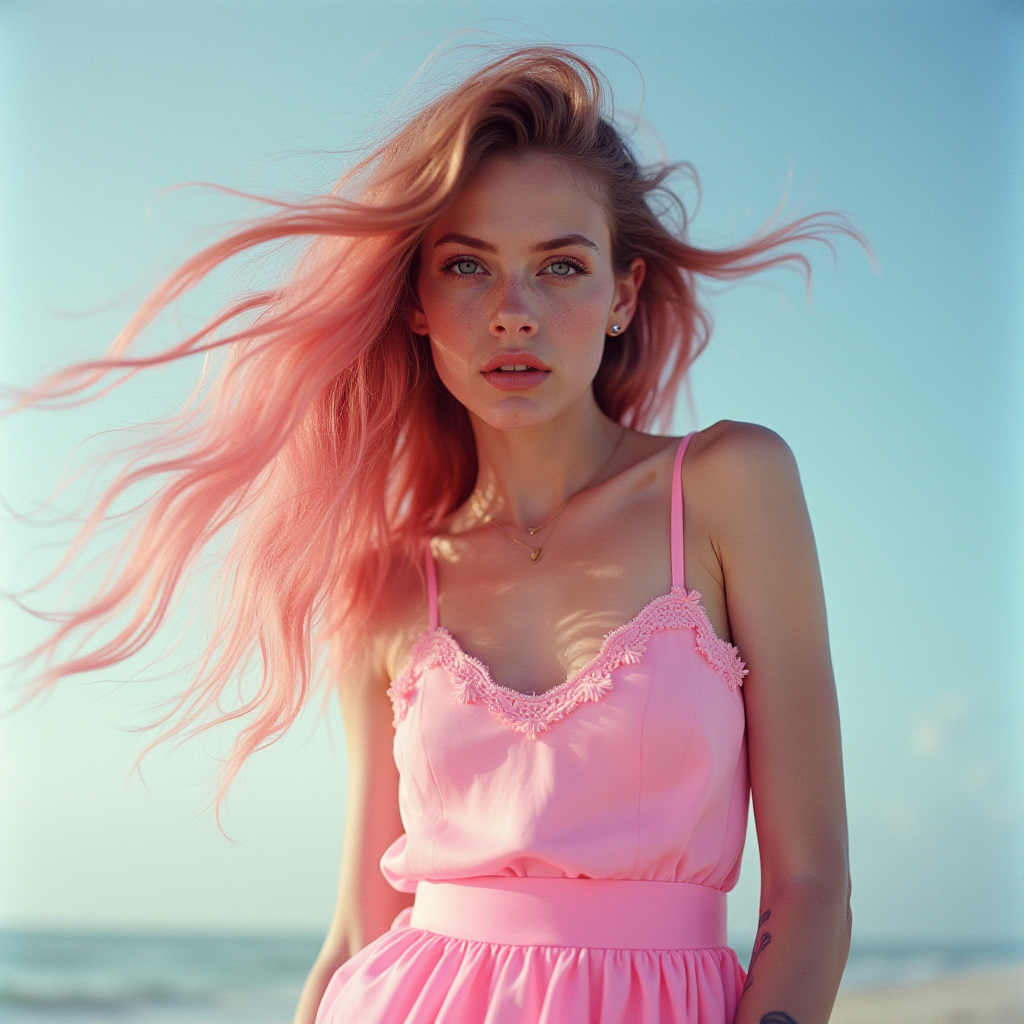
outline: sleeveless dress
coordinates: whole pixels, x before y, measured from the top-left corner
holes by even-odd
[[[438,620],[436,571],[428,540],[425,553],[429,622],[388,692],[393,704],[401,818],[405,832],[384,853],[379,867],[393,888],[417,894],[388,930],[345,962],[332,976],[319,1006],[315,1024],[732,1024],[746,976],[726,938],[726,894],[737,882],[746,829],[749,794],[742,681],[747,672],[736,648],[717,637],[695,590],[685,591],[681,463],[692,433],[682,439],[675,454],[671,514],[672,590],[650,602],[629,622],[608,633],[597,656],[562,684],[534,696],[495,684],[485,664],[467,654]]]

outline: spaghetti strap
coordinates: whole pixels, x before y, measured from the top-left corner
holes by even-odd
[[[695,431],[683,437],[679,443],[675,456],[672,481],[670,550],[672,579],[672,587],[685,591],[684,515],[681,467],[686,448]]]
[[[426,537],[424,544],[424,557],[428,605],[429,628],[433,630],[437,629],[439,624],[437,589],[437,581],[436,566],[431,547],[431,537]]]

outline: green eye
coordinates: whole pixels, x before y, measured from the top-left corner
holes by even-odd
[[[586,267],[572,259],[567,258],[565,259],[555,260],[549,264],[544,268],[545,273],[549,273],[553,276],[564,277],[574,277],[584,275],[588,273]]]
[[[479,267],[479,263],[474,260],[461,260],[453,265],[451,269],[455,270],[458,275],[474,275]]]

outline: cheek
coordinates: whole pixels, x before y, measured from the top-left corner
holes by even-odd
[[[430,327],[430,344],[438,374],[449,389],[461,397],[464,387],[463,382],[476,373],[475,366],[481,355],[481,333],[486,339],[486,322],[478,304],[468,301],[461,295],[444,302],[431,304],[424,299],[424,308]]]
[[[462,400],[465,398],[465,384],[471,373],[468,345],[464,351],[457,342],[452,343],[448,340],[452,332],[445,331],[437,332],[432,331],[430,337],[430,347],[435,367],[441,380],[450,391]]]
[[[565,367],[566,371],[574,371],[573,376],[593,376],[600,364],[604,349],[606,322],[612,296],[612,285],[595,281],[593,287],[577,290],[567,296],[559,296],[559,301],[551,303],[542,321],[542,326],[559,351],[572,360]]]
[[[434,364],[442,383],[465,405],[471,380],[476,376],[475,364],[480,357],[481,313],[477,305],[460,296],[448,297],[442,302],[424,295],[421,300],[430,328],[429,341]],[[486,320],[483,330],[486,337]]]
[[[432,289],[428,286],[420,290],[420,298],[432,336],[440,340],[445,347],[457,351],[467,347],[473,338],[479,339],[482,326],[486,332],[487,316],[479,289],[455,287]]]
[[[555,337],[569,344],[580,345],[592,341],[596,335],[602,335],[610,302],[603,289],[594,289],[588,294],[581,289],[567,296],[557,296],[546,306],[542,321],[542,330],[547,329]]]

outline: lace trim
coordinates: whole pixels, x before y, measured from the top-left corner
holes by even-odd
[[[411,704],[416,682],[420,674],[428,669],[428,653],[434,642],[435,632],[428,629],[422,632],[414,643],[408,660],[405,666],[392,682],[386,692],[392,703],[393,711],[393,726],[397,728],[398,724],[405,716]]]
[[[612,672],[620,666],[641,662],[653,633],[680,628],[694,628],[696,648],[714,670],[721,674],[731,690],[736,691],[748,673],[736,647],[718,637],[700,601],[700,593],[676,588],[652,601],[632,620],[607,634],[596,657],[559,685],[538,695],[526,694],[494,683],[485,664],[466,653],[444,626],[422,632],[413,646],[409,661],[387,691],[393,705],[395,728],[406,715],[419,677],[424,672],[441,666],[449,673],[454,685],[453,698],[460,703],[483,702],[490,712],[505,723],[533,738],[585,701],[596,701],[612,689]]]

